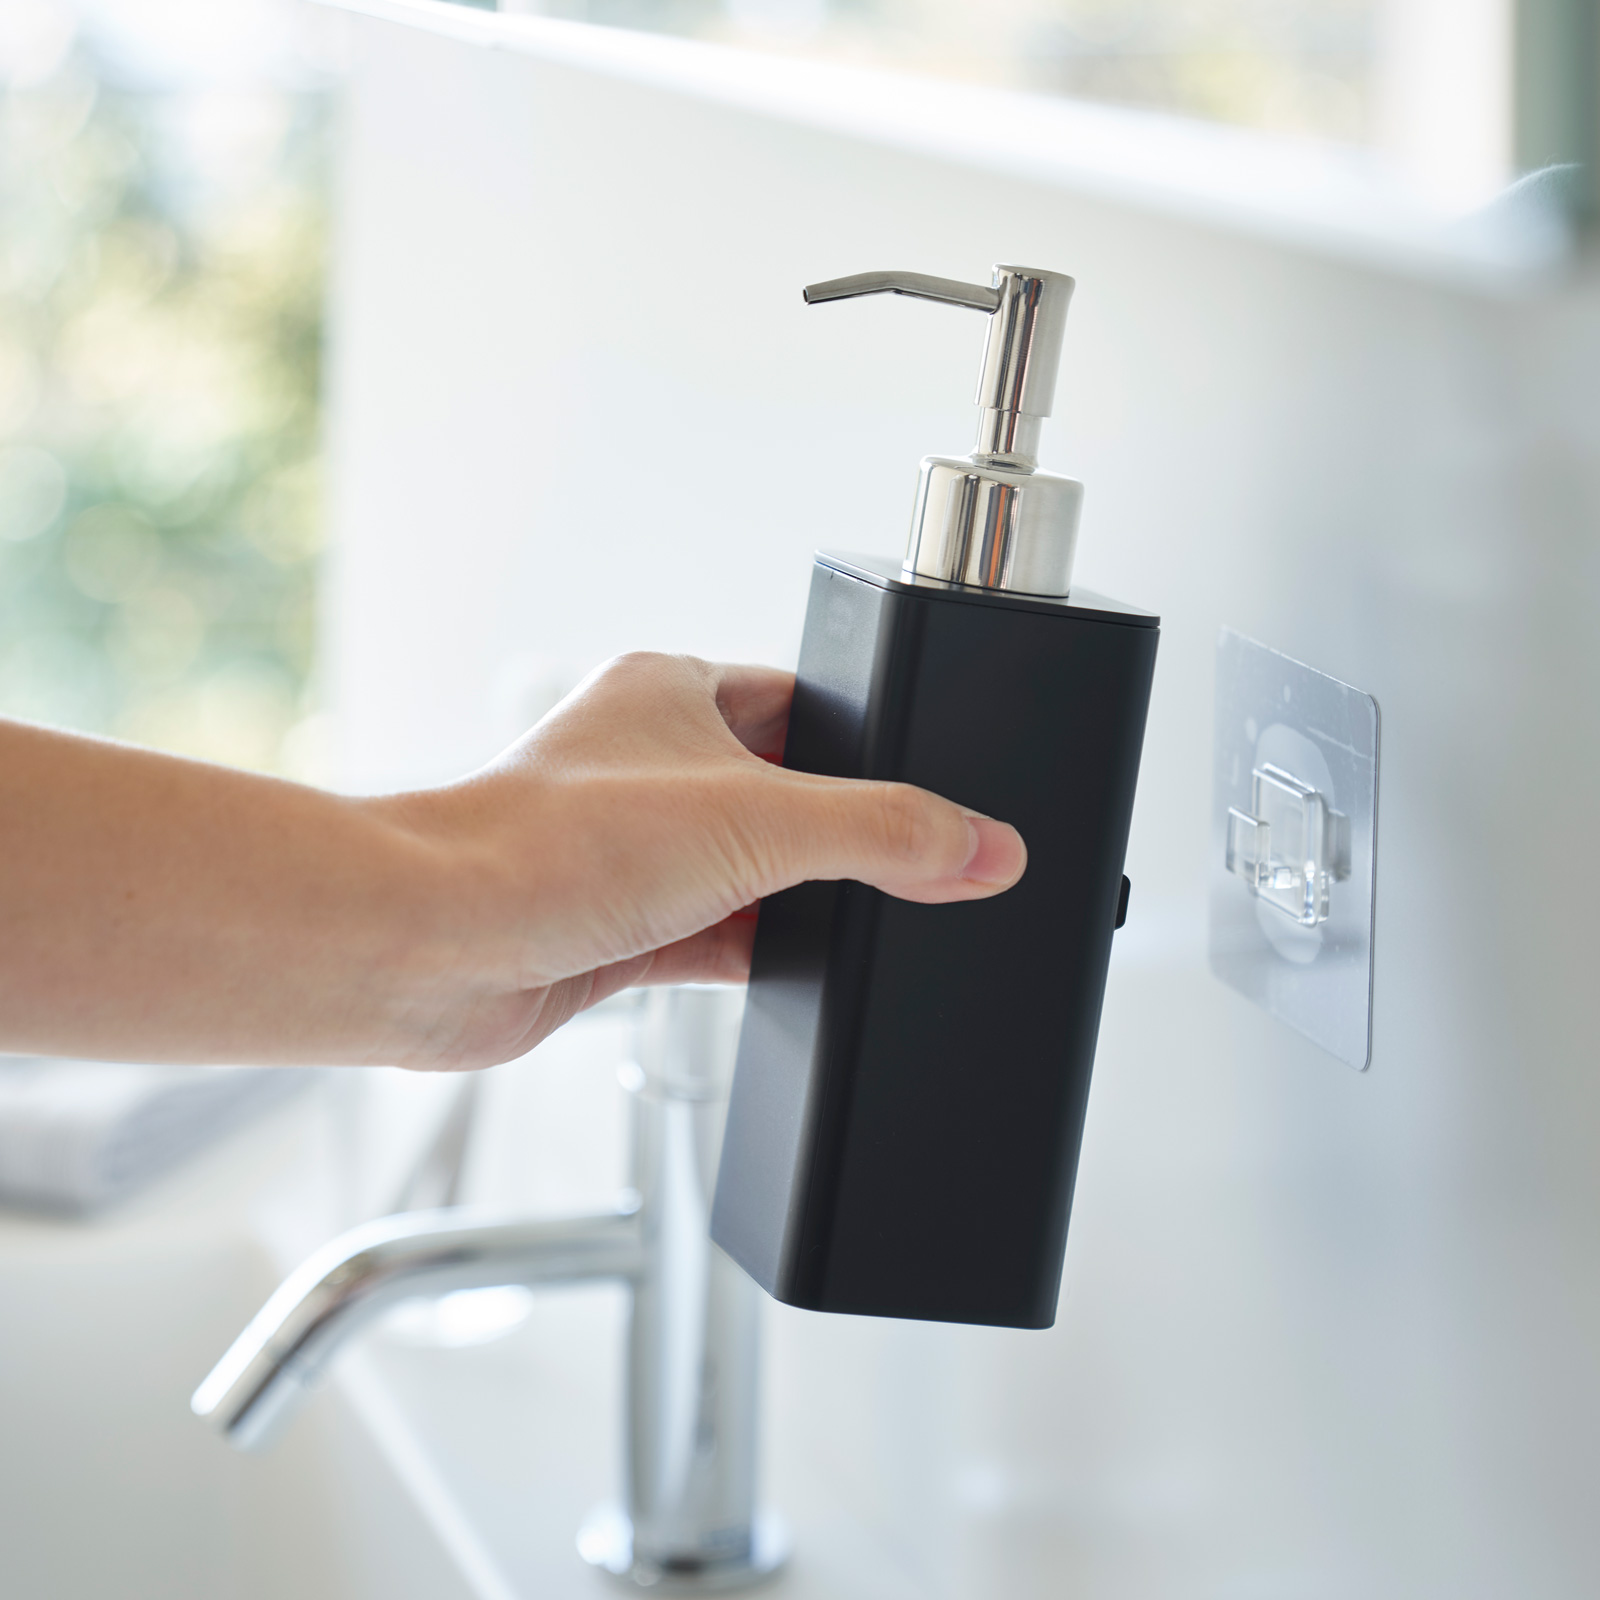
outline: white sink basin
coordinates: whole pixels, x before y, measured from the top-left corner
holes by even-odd
[[[437,1082],[348,1074],[217,1149],[109,1218],[85,1223],[0,1214],[0,1594],[49,1600],[549,1600],[618,1592],[577,1555],[576,1532],[588,1512],[618,1494],[624,1292],[608,1286],[540,1292],[522,1321],[493,1342],[454,1348],[418,1340],[418,1317],[401,1314],[353,1343],[271,1452],[236,1454],[188,1412],[189,1393],[294,1261],[382,1191],[402,1153],[395,1108],[371,1103],[436,1095]],[[620,1146],[612,1072],[620,1038],[600,1023],[559,1036],[531,1062],[497,1072],[486,1133],[473,1158],[479,1197],[568,1210],[593,1204],[616,1189]],[[782,1337],[767,1370],[769,1498],[790,1523],[797,1552],[790,1568],[764,1592],[797,1600],[908,1600],[923,1592],[838,1488],[785,1443]],[[351,1161],[351,1089],[369,1101],[358,1123],[371,1147]],[[769,1306],[769,1324],[781,1334],[791,1313]]]
[[[369,1438],[478,1600],[590,1600],[619,1591],[578,1556],[574,1535],[593,1507],[615,1497],[621,1423],[619,1387],[624,1300],[621,1290],[587,1287],[539,1295],[532,1314],[515,1332],[492,1344],[463,1349],[422,1349],[377,1330],[341,1360],[327,1396],[319,1396],[308,1410],[345,1412]],[[791,1528],[797,1550],[788,1570],[761,1592],[788,1600],[920,1600],[922,1591],[821,1476],[776,1463],[768,1475],[772,1501]]]
[[[346,1497],[353,1489],[334,1465],[357,1446],[330,1407],[315,1416],[275,1455],[252,1460],[227,1451],[190,1416],[186,1399],[195,1382],[273,1285],[279,1270],[252,1223],[262,1195],[305,1161],[317,1122],[317,1106],[304,1099],[220,1147],[109,1219],[84,1223],[0,1213],[0,1593],[22,1600],[215,1600],[219,1598],[329,1600],[352,1593]],[[380,1477],[375,1460],[363,1473],[375,1489]]]

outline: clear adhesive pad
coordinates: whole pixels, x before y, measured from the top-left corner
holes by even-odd
[[[1209,943],[1210,966],[1219,978],[1344,1062],[1362,1071],[1370,1062],[1379,713],[1374,697],[1225,628],[1217,649],[1214,792],[1211,831]]]

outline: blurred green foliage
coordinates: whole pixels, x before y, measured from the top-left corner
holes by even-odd
[[[159,92],[118,86],[81,43],[45,81],[0,91],[0,712],[129,738],[212,759],[291,771],[315,765],[308,740],[320,512],[318,400],[323,257],[325,108],[318,95],[273,88]]]

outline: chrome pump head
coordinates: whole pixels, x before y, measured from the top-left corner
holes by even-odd
[[[1064,598],[1069,591],[1082,489],[1077,481],[1036,470],[1040,422],[1051,413],[1066,315],[1075,280],[1063,274],[1000,264],[989,287],[905,272],[866,273],[812,285],[803,290],[808,305],[878,293],[896,293],[983,311],[991,317],[976,398],[980,411],[978,438],[971,455],[961,458],[930,456],[923,459],[904,571],[912,580],[951,583],[1024,594]]]

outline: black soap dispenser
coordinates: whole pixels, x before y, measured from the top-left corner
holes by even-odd
[[[1158,638],[1158,617],[1070,586],[1082,485],[1036,469],[1038,427],[1051,410],[1071,277],[1000,265],[989,288],[907,273],[872,273],[808,287],[808,304],[887,291],[978,309],[991,317],[979,385],[980,430],[971,456],[924,458],[905,561],[823,552],[816,556],[784,761],[798,771],[913,783],[1019,828],[1030,854],[1024,879],[994,899],[945,905],[909,904],[856,882],[804,884],[763,901],[712,1219],[712,1237],[777,1299],[813,1310],[1034,1328],[1052,1324],[1112,937],[1127,908],[1123,864]]]

